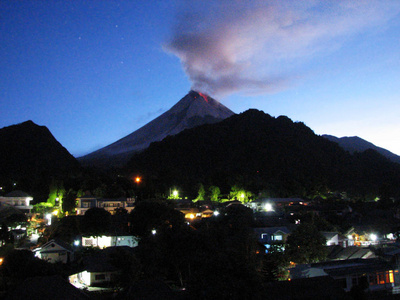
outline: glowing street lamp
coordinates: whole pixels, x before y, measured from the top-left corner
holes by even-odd
[[[374,243],[377,239],[377,235],[372,233],[370,234],[370,238]]]
[[[141,181],[141,177],[137,176],[135,179],[135,181],[138,185]]]
[[[176,190],[174,190],[173,193],[172,192],[174,198],[178,198],[179,192]]]
[[[273,211],[273,207],[271,203],[265,203],[264,206],[264,210],[268,212]]]
[[[52,214],[46,214],[45,218],[48,220],[48,225],[51,225]]]

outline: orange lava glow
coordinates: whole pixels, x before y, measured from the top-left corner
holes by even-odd
[[[208,100],[207,95],[204,94],[200,92],[197,93],[208,103]]]

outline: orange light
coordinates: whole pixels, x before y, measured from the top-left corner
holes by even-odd
[[[208,100],[207,95],[204,94],[200,92],[197,93],[208,103]]]
[[[141,182],[141,178],[139,176],[135,178],[135,181],[136,183],[140,183]]]

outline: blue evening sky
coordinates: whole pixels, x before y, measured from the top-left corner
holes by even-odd
[[[325,0],[297,1],[293,0],[249,1],[157,1],[153,0],[65,1],[14,1],[2,0],[0,4],[0,128],[29,120],[48,127],[58,141],[72,154],[77,157],[101,148],[138,129],[173,106],[192,88],[207,93],[238,114],[252,107],[274,116],[285,115],[295,121],[302,121],[317,134],[331,134],[339,137],[356,135],[400,156],[400,0],[380,0],[347,1]]]

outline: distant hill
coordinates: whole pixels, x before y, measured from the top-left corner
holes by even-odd
[[[186,129],[192,128],[199,125],[214,123],[218,122],[234,114],[232,111],[211,97],[195,91],[191,91],[166,112],[134,132],[112,144],[77,159],[85,166],[109,167],[116,166],[121,166],[126,163],[133,154],[147,148],[152,142],[159,141],[170,135],[174,135]]]
[[[19,182],[19,184],[23,184],[23,188],[19,188],[29,192],[35,189],[34,185],[41,184],[46,185],[47,181],[52,177],[68,176],[69,173],[78,170],[80,166],[79,162],[59,143],[45,126],[40,126],[31,121],[25,122],[0,129],[0,164],[1,168],[0,181],[5,182],[12,179]]]
[[[366,150],[371,149],[376,151],[387,158],[396,163],[400,163],[400,156],[397,155],[383,148],[375,146],[375,145],[361,138],[356,136],[348,137],[343,137],[339,138],[331,135],[321,135],[325,138],[329,140],[337,143],[345,150],[351,153],[358,152],[362,152]]]
[[[216,124],[203,125],[166,138],[162,141],[153,143],[144,151],[133,156],[126,168],[127,172],[143,175],[150,193],[161,193],[173,185],[179,186],[187,192],[196,195],[199,182],[206,186],[215,185],[226,191],[232,186],[236,184],[254,191],[265,191],[271,196],[281,197],[313,195],[330,190],[348,191],[363,197],[380,194],[383,186],[390,194],[397,193],[400,180],[400,166],[391,162],[375,151],[370,150],[352,155],[345,151],[336,143],[317,135],[309,128],[302,123],[296,123],[284,116],[275,118],[261,111],[252,109],[238,115],[234,115]]]

